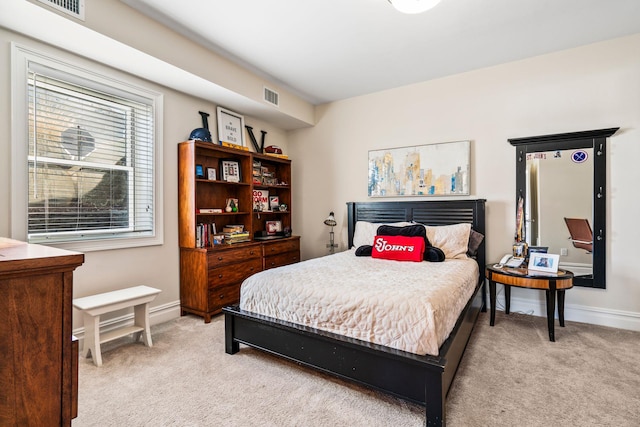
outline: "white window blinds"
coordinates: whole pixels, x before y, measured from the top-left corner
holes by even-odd
[[[148,236],[154,234],[154,101],[125,90],[89,80],[35,63],[29,63],[27,76],[28,90],[28,238],[30,242],[62,242],[123,237]]]

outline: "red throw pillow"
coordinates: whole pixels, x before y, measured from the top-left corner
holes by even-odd
[[[419,262],[423,261],[424,245],[424,238],[420,237],[392,236],[375,236],[372,252],[372,257],[377,258],[404,261],[412,261]]]

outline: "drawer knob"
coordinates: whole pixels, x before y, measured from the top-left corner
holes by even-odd
[[[222,256],[218,256],[218,260],[221,261],[223,260],[223,257]]]
[[[223,274],[219,274],[218,277],[219,278],[221,279],[223,276]]]
[[[224,294],[220,294],[219,297],[220,299],[224,299],[225,294],[224,296]]]

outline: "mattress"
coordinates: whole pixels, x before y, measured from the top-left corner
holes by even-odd
[[[439,347],[448,337],[462,311],[473,294],[479,278],[478,264],[472,259],[448,259],[441,263],[419,262],[403,262],[365,257],[356,257],[353,249],[339,253],[257,273],[244,281],[241,288],[240,308],[250,312],[417,354],[438,355]]]

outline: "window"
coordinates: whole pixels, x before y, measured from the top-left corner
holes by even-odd
[[[23,199],[26,204],[26,239],[32,243],[94,242],[78,246],[84,250],[162,243],[158,228],[159,207],[155,173],[158,149],[156,130],[157,107],[161,97],[146,90],[17,48],[16,61],[24,66],[19,71],[25,93],[25,116],[23,133],[16,131],[14,161],[19,176],[23,170],[26,185],[17,185],[27,193]]]

